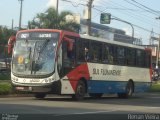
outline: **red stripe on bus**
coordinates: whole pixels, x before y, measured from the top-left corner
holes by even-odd
[[[83,64],[77,67],[72,71],[68,74],[67,75],[67,76],[70,81],[70,83],[74,91],[76,90],[76,88],[78,81],[82,79],[83,77],[85,80],[89,80],[90,77],[89,72],[88,66],[85,62],[85,64]]]

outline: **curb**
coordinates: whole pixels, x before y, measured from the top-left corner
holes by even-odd
[[[7,95],[0,95],[0,98],[4,98],[15,97],[34,97],[34,95],[32,94],[11,94]]]

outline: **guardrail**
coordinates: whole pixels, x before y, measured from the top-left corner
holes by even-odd
[[[11,80],[0,80],[0,83],[11,83]]]
[[[0,75],[4,75],[9,73],[10,71],[10,69],[4,67],[0,67]]]

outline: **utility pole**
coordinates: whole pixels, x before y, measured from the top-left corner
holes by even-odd
[[[159,36],[158,43],[156,57],[157,55],[156,60],[156,68],[159,68],[159,59],[160,47],[160,34]]]
[[[14,20],[12,18],[12,29],[13,31],[14,24]]]
[[[21,28],[22,16],[22,10],[23,4],[23,0],[17,0],[20,1],[20,5],[21,3],[20,7],[20,11],[19,24],[19,31]]]
[[[59,0],[57,0],[56,8],[57,16],[58,14],[58,10]]]
[[[157,53],[156,64],[156,68],[159,68],[159,59],[160,47],[160,33],[159,35],[158,44]],[[155,19],[160,20],[160,16]]]
[[[88,3],[87,7],[88,5],[88,14],[87,25],[88,23],[87,30],[87,34],[90,35],[91,35],[91,22],[92,8],[92,4],[94,0],[89,0]]]

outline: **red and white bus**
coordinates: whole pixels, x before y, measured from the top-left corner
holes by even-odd
[[[117,93],[119,97],[123,97],[127,98],[131,96],[135,92],[142,92],[146,91],[150,87],[151,79],[151,51],[140,46],[113,41],[108,40],[79,34],[71,32],[61,30],[49,29],[36,29],[32,30],[23,30],[18,32],[16,36],[16,41],[14,47],[11,68],[11,79],[14,86],[16,90],[23,91],[29,91],[34,93],[36,98],[44,98],[46,95],[51,93],[72,95],[72,97],[78,100],[83,99],[86,93],[95,98],[100,98],[103,94],[107,93]]]

